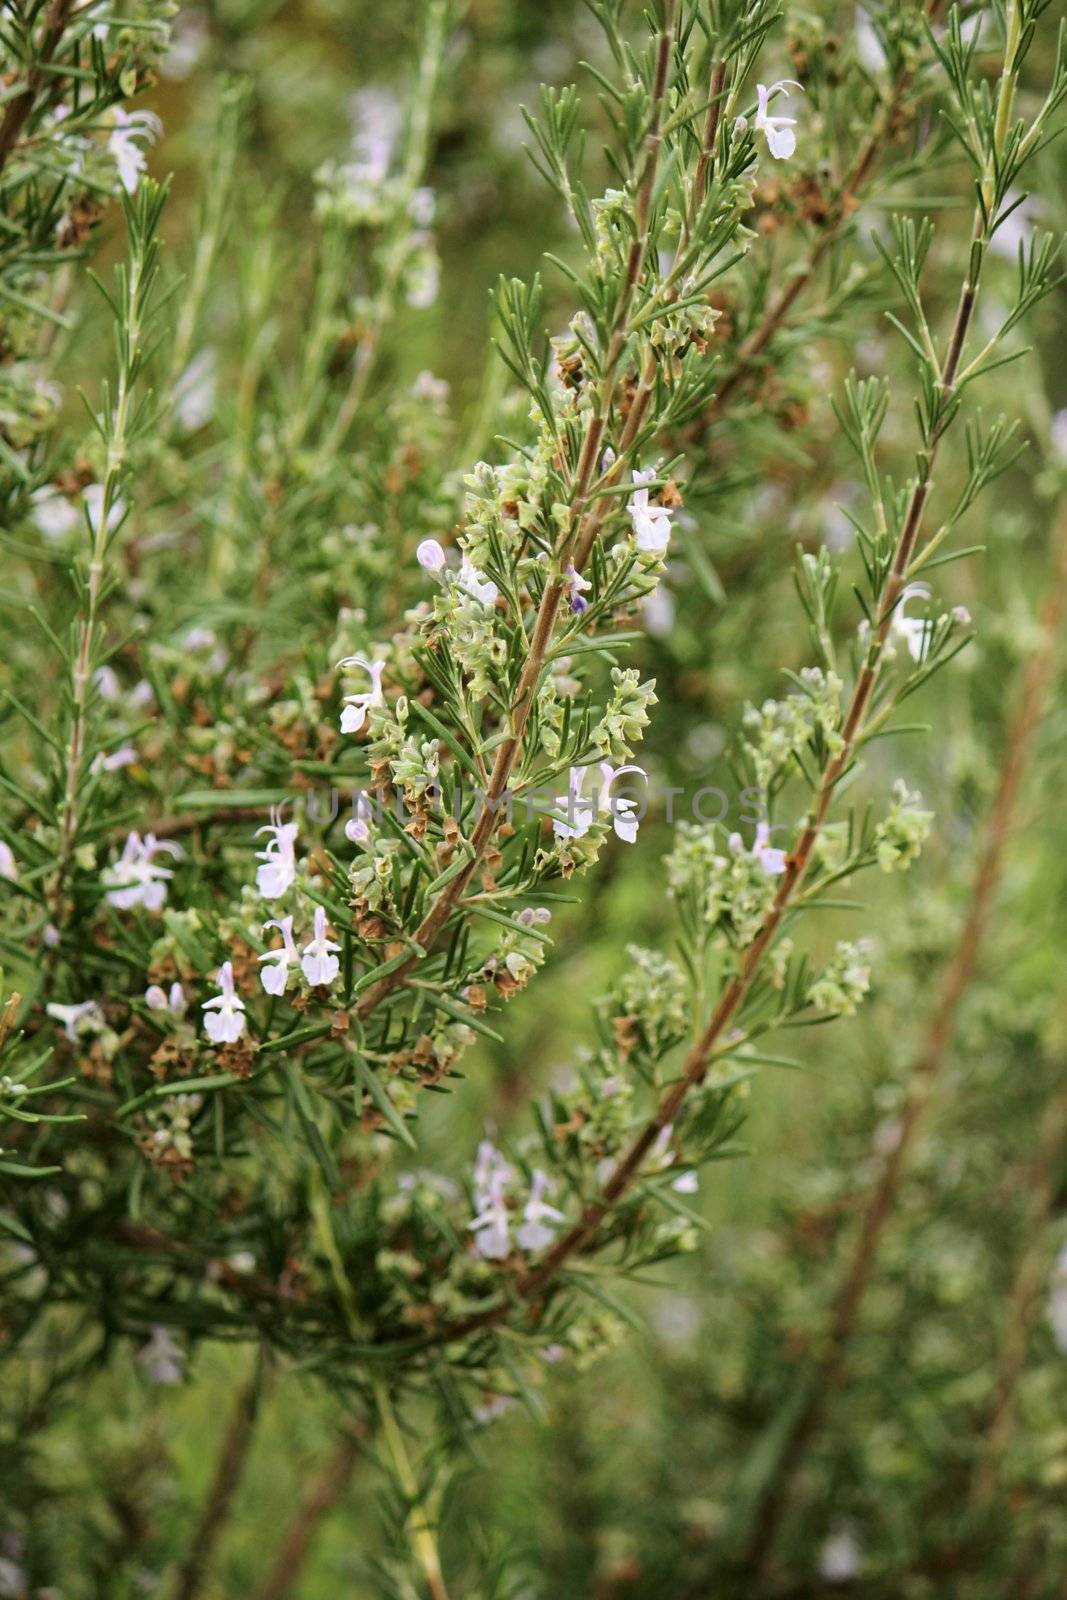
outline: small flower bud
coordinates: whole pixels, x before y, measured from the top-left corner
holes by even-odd
[[[417,548],[416,554],[419,564],[428,571],[437,574],[441,573],[445,566],[445,553],[440,543],[434,539],[426,539],[421,542]]]

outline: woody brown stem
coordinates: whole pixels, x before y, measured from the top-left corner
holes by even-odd
[[[1057,1191],[1059,1168],[1067,1143],[1067,1072],[1046,1106],[1039,1133],[1038,1150],[1027,1185],[1028,1197],[1023,1226],[1023,1246],[1009,1295],[998,1352],[993,1396],[971,1486],[971,1509],[976,1518],[987,1511],[995,1496],[1000,1468],[1015,1425],[1017,1389],[1025,1364],[1028,1341],[1046,1263],[1047,1245],[1046,1229]]]
[[[333,1453],[312,1480],[283,1536],[282,1543],[269,1574],[255,1594],[255,1600],[287,1600],[299,1580],[315,1537],[323,1520],[339,1503],[349,1483],[360,1448],[355,1430],[347,1427],[339,1437]]]
[[[239,1392],[234,1403],[211,1485],[172,1591],[172,1600],[194,1600],[200,1594],[210,1561],[223,1528],[231,1513],[235,1496],[243,1475],[262,1397],[263,1372],[258,1362],[256,1370]]]
[[[47,11],[42,36],[35,63],[28,74],[24,90],[8,102],[0,119],[0,173],[17,145],[47,75],[47,69],[54,57],[70,19],[73,0],[53,0]]]
[[[924,1120],[933,1089],[952,1040],[960,1004],[971,981],[990,916],[1013,823],[1019,787],[1037,728],[1045,709],[1067,594],[1067,513],[1058,529],[1055,577],[1042,612],[1043,641],[1028,665],[1008,740],[959,944],[943,977],[939,999],[929,1023],[924,1047],[912,1070],[896,1143],[865,1206],[843,1278],[831,1309],[822,1358],[814,1372],[805,1402],[792,1423],[774,1473],[765,1485],[754,1515],[746,1566],[752,1573],[760,1572],[787,1506],[790,1491],[805,1450],[821,1426],[830,1400],[844,1377],[846,1356],[886,1226],[891,1215],[909,1152]]]
[[[602,517],[604,512],[588,504],[620,362],[626,346],[630,310],[647,251],[654,185],[662,140],[662,116],[665,103],[677,0],[667,0],[662,29],[658,37],[643,165],[636,202],[637,227],[630,246],[598,387],[597,401],[586,428],[572,492],[572,530],[560,558],[561,569],[570,564],[581,570],[578,556],[593,544],[586,527],[590,518]],[[511,708],[509,734],[498,748],[480,814],[467,846],[468,858],[461,870],[436,897],[413,936],[413,943],[425,952],[433,946],[464,895],[507,809],[503,803],[512,773],[522,752],[524,735],[551,644],[555,623],[566,587],[565,577],[556,575],[546,583]],[[420,956],[414,953],[406,963],[374,984],[360,1000],[356,1015],[364,1020],[402,984]]]

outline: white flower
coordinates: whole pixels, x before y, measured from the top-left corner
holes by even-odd
[[[929,599],[932,592],[925,583],[914,583],[905,587],[893,617],[891,627],[891,637],[905,644],[912,659],[917,663],[922,660],[933,626],[930,618],[912,618],[905,615],[905,607],[911,598]]]
[[[121,681],[111,665],[102,665],[93,675],[93,683],[102,699],[110,703],[118,702],[122,697],[122,688]]]
[[[858,1576],[862,1558],[862,1552],[857,1540],[850,1530],[846,1527],[834,1530],[824,1542],[819,1553],[818,1568],[821,1577],[830,1583],[849,1583]]]
[[[433,223],[436,206],[436,198],[433,188],[426,186],[421,186],[412,191],[408,207],[409,216],[419,229],[428,229]]]
[[[83,497],[84,505],[90,526],[94,534],[99,531],[103,512],[104,489],[100,483],[92,483],[84,490]],[[107,532],[113,532],[125,514],[126,504],[121,498],[115,497],[110,503],[107,516]]]
[[[553,818],[553,829],[557,837],[564,839],[584,837],[596,818],[596,809],[593,801],[582,797],[581,792],[587,767],[571,767],[568,774],[568,795],[556,797],[556,805],[566,811],[566,821]]]
[[[342,733],[356,733],[364,726],[369,708],[384,706],[384,697],[381,686],[385,663],[381,661],[373,662],[361,656],[345,657],[338,665],[343,669],[357,667],[367,672],[371,679],[371,689],[362,693],[344,697],[340,726]]]
[[[263,989],[269,994],[276,996],[284,995],[289,979],[290,969],[299,962],[299,957],[292,937],[293,917],[289,915],[279,920],[265,922],[264,929],[275,928],[282,934],[283,943],[281,947],[268,950],[257,958],[262,967],[260,977]]]
[[[757,826],[751,854],[757,860],[767,876],[776,876],[784,872],[787,864],[787,851],[770,846],[771,830],[766,822],[761,821]],[[729,846],[736,856],[743,853],[743,844],[740,834],[732,833],[729,839]]]
[[[681,1174],[673,1180],[670,1186],[673,1191],[684,1194],[693,1194],[699,1191],[699,1180],[697,1172],[689,1171]]]
[[[115,127],[108,141],[108,149],[117,165],[120,184],[131,195],[136,192],[141,175],[146,165],[146,154],[135,141],[141,138],[151,144],[162,135],[162,122],[154,113],[143,110],[128,112],[117,106],[112,111]]]
[[[485,574],[473,566],[468,557],[464,556],[457,578],[458,585],[474,598],[487,606],[494,605],[498,596],[498,589],[495,583],[485,577]]]
[[[93,761],[93,773],[99,771],[112,772],[120,770],[137,762],[139,758],[136,750],[129,742],[121,745],[114,751],[105,757],[101,752]]]
[[[544,1196],[552,1190],[551,1182],[541,1170],[535,1169],[532,1176],[531,1192],[523,1212],[523,1222],[516,1234],[518,1246],[529,1252],[538,1252],[550,1244],[555,1236],[555,1226],[565,1220],[563,1213],[546,1202]]]
[[[511,1168],[501,1153],[488,1138],[479,1143],[473,1174],[475,1209],[479,1210],[488,1203],[493,1178],[498,1176],[502,1177],[505,1183],[511,1180],[513,1173]]]
[[[643,551],[662,554],[668,547],[671,531],[670,519],[673,514],[673,508],[659,505],[649,505],[647,484],[658,478],[658,468],[652,467],[644,470],[633,470],[632,475],[633,484],[638,486],[627,503],[627,509],[630,514],[638,548]]]
[[[195,10],[180,14],[173,23],[169,46],[160,64],[160,70],[163,76],[175,81],[183,81],[190,76],[210,40],[210,32],[203,13]]]
[[[623,774],[633,772],[648,777],[643,768],[630,763],[616,768],[604,761],[599,765],[600,785],[595,798],[583,798],[582,788],[587,768],[575,767],[570,769],[568,777],[568,794],[557,798],[556,804],[566,811],[566,821],[553,819],[553,829],[559,838],[582,838],[599,816],[611,815],[614,832],[625,843],[635,843],[639,822],[634,802],[613,796],[612,785]]]
[[[214,352],[202,349],[193,359],[178,378],[174,390],[174,411],[179,424],[186,433],[197,432],[214,417],[217,383]]]
[[[257,870],[256,878],[257,888],[261,897],[268,900],[280,898],[291,887],[296,875],[295,843],[297,835],[296,822],[282,823],[280,807],[271,810],[271,822],[258,829],[257,834],[267,833],[272,835],[265,849],[256,853],[257,859],[264,863]]]
[[[378,85],[369,85],[351,95],[348,105],[352,128],[352,151],[369,180],[380,181],[386,176],[403,122],[403,112],[400,102],[391,89]]]
[[[612,785],[623,774],[632,772],[647,777],[645,770],[638,765],[628,764],[615,768],[603,761],[600,765],[601,783],[597,803],[599,814],[611,814],[614,832],[619,839],[627,843],[635,843],[639,824],[635,803],[626,799],[614,797],[611,792]]]
[[[0,1600],[20,1600],[30,1593],[30,1580],[26,1571],[14,1560],[0,1556]],[[29,1252],[27,1259],[33,1259],[32,1252]],[[20,1250],[26,1247],[15,1247]]]
[[[803,91],[802,86],[794,80],[780,80],[768,87],[757,83],[758,108],[754,126],[757,132],[764,133],[771,156],[777,159],[786,159],[793,155],[796,148],[795,119],[768,115],[769,102],[778,91],[782,91],[788,99],[789,86]]]
[[[1052,419],[1050,431],[1050,438],[1053,451],[1061,463],[1067,463],[1067,407],[1056,412]]]
[[[1048,1314],[1056,1347],[1061,1354],[1067,1355],[1067,1245],[1063,1245],[1052,1268],[1049,1289]]]
[[[425,569],[435,574],[440,574],[444,569],[446,560],[444,550],[437,540],[432,538],[421,541],[416,550],[416,557],[420,565]]]
[[[152,1328],[150,1340],[139,1350],[136,1358],[143,1367],[149,1383],[161,1386],[174,1386],[180,1384],[184,1378],[185,1353],[164,1327],[156,1325]]]
[[[178,982],[173,982],[170,987],[169,994],[160,986],[153,984],[146,989],[144,997],[146,1004],[153,1010],[168,1010],[179,1015],[185,1012],[187,1002],[182,985]]]
[[[216,979],[222,993],[203,1003],[201,1009],[205,1011],[204,1028],[211,1042],[218,1044],[236,1042],[245,1031],[245,1002],[235,993],[231,961],[227,961],[220,967]]]
[[[516,1401],[511,1397],[504,1395],[492,1395],[473,1408],[471,1414],[473,1421],[479,1425],[486,1425],[515,1407]]]
[[[878,33],[870,20],[863,12],[858,9],[854,29],[855,44],[857,58],[862,66],[870,73],[877,74],[883,71],[887,63],[887,58]]]
[[[84,1002],[71,1004],[49,1003],[45,1006],[47,1014],[63,1024],[65,1036],[72,1043],[76,1042],[80,1031],[79,1025],[83,1020],[98,1013],[98,1007],[95,1001],[90,1000]]]
[[[488,1181],[487,1191],[481,1196],[481,1208],[468,1227],[475,1235],[475,1247],[479,1254],[489,1260],[504,1260],[510,1252],[509,1231],[509,1217],[504,1193],[509,1169],[505,1168],[494,1171]]]
[[[652,638],[666,637],[672,630],[675,618],[675,606],[673,598],[669,590],[661,584],[644,596],[641,602],[646,629]]]
[[[11,882],[18,882],[17,866],[12,849],[4,840],[0,839],[0,877]]]
[[[339,961],[334,953],[342,947],[326,937],[326,915],[323,906],[317,905],[314,914],[312,936],[303,948],[301,967],[307,982],[312,986],[333,984],[339,972]]]
[[[39,531],[45,539],[57,541],[68,537],[78,526],[79,518],[76,508],[62,495],[54,491],[51,485],[44,485],[33,492],[31,499],[34,521]]]
[[[158,841],[150,832],[142,838],[135,832],[129,832],[119,861],[104,870],[102,877],[108,903],[122,909],[129,909],[139,905],[150,911],[159,911],[166,901],[168,880],[173,876],[172,870],[157,865],[153,858],[161,850],[178,860],[183,854],[181,847],[171,841]]]

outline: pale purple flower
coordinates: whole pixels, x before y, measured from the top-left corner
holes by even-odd
[[[661,1128],[649,1152],[649,1163],[653,1168],[669,1166],[673,1158],[670,1149],[670,1145],[674,1129],[672,1124],[668,1124]]]
[[[512,1397],[499,1395],[490,1397],[472,1409],[472,1418],[478,1425],[486,1425],[512,1409],[516,1403]]]
[[[205,1011],[204,1027],[209,1039],[216,1044],[232,1043],[240,1039],[245,1029],[245,1003],[235,992],[232,965],[228,960],[219,969],[216,979],[221,992],[202,1004],[201,1009]]]
[[[888,61],[878,32],[865,14],[857,9],[854,31],[857,60],[870,73],[877,74],[883,71]]]
[[[1050,429],[1050,439],[1053,451],[1061,463],[1067,463],[1067,408],[1063,408],[1055,413],[1052,419]]]
[[[112,111],[115,127],[108,141],[108,149],[116,163],[120,184],[131,195],[137,191],[141,174],[146,168],[146,153],[136,141],[143,140],[150,144],[156,141],[162,133],[162,124],[158,116],[147,110],[125,111],[116,105]]]
[[[787,851],[770,845],[771,829],[765,821],[760,821],[757,826],[751,854],[758,862],[767,876],[776,876],[785,871],[787,863]],[[729,845],[735,855],[744,854],[743,843],[740,833],[730,834]]]
[[[264,863],[257,870],[256,879],[258,892],[263,899],[272,900],[279,898],[288,891],[295,879],[296,873],[295,845],[297,834],[297,823],[282,823],[280,807],[271,810],[271,822],[257,829],[257,837],[264,832],[272,836],[263,850],[256,853],[257,859]]]
[[[292,937],[293,917],[289,915],[279,920],[265,922],[264,929],[275,928],[282,934],[283,943],[281,947],[268,950],[257,958],[262,967],[260,977],[263,989],[269,994],[276,996],[284,994],[288,984],[291,968],[299,963],[299,957]]]
[[[1048,1302],[1048,1314],[1056,1348],[1062,1354],[1067,1355],[1067,1245],[1063,1245],[1054,1263],[1050,1279]]]
[[[666,637],[672,630],[675,618],[675,606],[673,597],[668,589],[661,584],[644,596],[641,602],[646,628],[649,634],[654,638]]]
[[[698,1174],[693,1171],[688,1171],[681,1174],[671,1182],[670,1187],[675,1192],[689,1195],[697,1193],[699,1189],[699,1181]]]
[[[158,865],[153,858],[162,850],[177,860],[183,855],[182,848],[172,841],[156,839],[151,832],[142,838],[135,832],[129,832],[120,860],[104,870],[102,877],[108,903],[120,909],[129,909],[139,905],[150,911],[159,911],[166,901],[168,881],[173,875],[172,870]]]
[[[546,907],[527,907],[519,912],[517,920],[522,924],[529,927],[548,924],[551,920],[551,911]]]
[[[602,762],[600,766],[601,783],[597,803],[599,814],[611,814],[614,833],[624,842],[633,844],[636,840],[640,819],[636,812],[635,803],[629,800],[612,796],[612,786],[619,777],[627,773],[635,773],[647,778],[646,770],[635,764],[626,764],[613,768],[610,763]]]
[[[185,433],[196,433],[211,420],[215,412],[217,381],[215,355],[209,348],[199,352],[180,375],[175,385],[173,401],[175,417]]]
[[[891,631],[893,638],[904,643],[912,659],[918,663],[923,658],[933,626],[930,618],[912,618],[905,615],[905,607],[912,598],[930,599],[931,593],[929,586],[924,583],[915,583],[905,586],[892,620]]]
[[[567,820],[553,819],[553,830],[560,839],[581,838],[588,832],[596,817],[596,808],[593,801],[581,795],[587,767],[570,767],[568,775],[568,790],[565,796],[556,797],[556,805],[565,811]]]
[[[128,743],[123,743],[107,756],[99,755],[94,762],[94,770],[101,770],[107,772],[114,772],[136,763],[139,758],[135,747]]]
[[[11,882],[18,882],[18,872],[14,853],[6,841],[0,839],[0,877]]]
[[[303,948],[301,967],[307,982],[312,986],[327,986],[333,983],[339,973],[340,965],[335,953],[341,946],[328,938],[326,932],[326,914],[322,905],[315,907],[312,935]]]
[[[343,733],[350,734],[359,732],[363,727],[370,709],[384,705],[384,695],[382,689],[382,679],[385,665],[384,661],[372,661],[362,656],[356,655],[343,659],[338,665],[343,669],[358,668],[368,673],[371,680],[370,690],[344,697],[340,726]]]
[[[494,606],[499,592],[496,584],[472,564],[468,557],[464,556],[456,581],[459,587],[486,606]]]
[[[421,541],[416,550],[416,558],[421,566],[432,573],[439,574],[444,570],[446,562],[445,553],[440,543],[435,539],[430,538]]]
[[[355,800],[352,817],[346,822],[344,830],[346,836],[352,843],[365,844],[369,841],[374,817],[374,808],[370,799],[365,792],[360,791]]]
[[[490,1139],[484,1139],[479,1144],[473,1174],[473,1184],[476,1210],[480,1210],[488,1201],[492,1180],[499,1175],[505,1183],[511,1180],[513,1174],[512,1169],[504,1157]]]
[[[421,186],[412,191],[408,207],[409,216],[419,229],[427,229],[433,224],[436,205],[436,198],[433,188],[426,186]]]
[[[80,1003],[64,1004],[53,1002],[46,1005],[46,1013],[62,1024],[66,1038],[75,1044],[81,1031],[80,1025],[82,1021],[98,1013],[98,1006],[95,1001],[89,1000]]]
[[[839,1527],[831,1532],[824,1542],[819,1553],[818,1568],[820,1576],[830,1584],[849,1583],[859,1576],[862,1559],[862,1550],[853,1533],[846,1527]]]
[[[591,589],[591,583],[576,571],[574,566],[570,565],[564,574],[566,582],[566,591],[571,612],[577,615],[584,614],[588,609],[588,602],[583,598],[583,594]]]
[[[58,541],[66,538],[75,531],[79,523],[78,511],[63,495],[56,492],[49,483],[32,492],[30,499],[33,510],[33,518],[38,530],[46,540]]]
[[[510,1252],[509,1229],[509,1217],[505,1196],[507,1168],[493,1172],[489,1179],[488,1186],[481,1209],[468,1226],[475,1236],[475,1248],[484,1258],[492,1260],[504,1260]]]
[[[110,665],[105,664],[98,668],[93,675],[93,683],[102,699],[110,703],[114,703],[120,700],[122,696],[121,680]]]
[[[563,1213],[546,1202],[545,1195],[552,1192],[551,1180],[541,1171],[536,1168],[532,1175],[531,1191],[523,1211],[523,1221],[515,1237],[520,1248],[529,1252],[538,1252],[553,1242],[556,1226],[565,1220]]]
[[[188,1006],[182,985],[175,981],[170,985],[169,994],[158,984],[149,985],[145,992],[144,999],[150,1009],[159,1011],[168,1010],[177,1015],[182,1015]]]
[[[348,106],[352,127],[352,152],[367,180],[380,183],[386,176],[403,122],[403,112],[400,102],[391,89],[381,85],[368,85],[354,93],[349,99]]]
[[[632,472],[632,480],[636,487],[627,504],[627,509],[630,514],[638,549],[646,552],[660,554],[666,551],[670,540],[672,508],[660,505],[649,505],[647,484],[658,478],[658,468],[653,467]]]
[[[150,1340],[138,1351],[137,1360],[141,1364],[150,1383],[160,1386],[175,1386],[183,1382],[185,1365],[185,1353],[164,1327],[157,1325],[152,1328]]]
[[[556,804],[566,811],[566,820],[553,819],[553,829],[559,838],[579,838],[584,836],[599,816],[611,815],[614,832],[623,842],[632,843],[636,840],[639,823],[634,802],[612,795],[612,786],[619,776],[632,771],[647,777],[644,769],[630,763],[616,768],[606,761],[599,764],[600,782],[595,798],[584,798],[582,791],[585,775],[589,768],[575,766],[568,771],[568,794],[557,798]]]
[[[768,107],[771,99],[781,90],[788,99],[790,87],[803,91],[802,85],[793,80],[780,80],[769,86],[757,84],[758,107],[754,128],[765,135],[770,155],[776,159],[788,159],[796,150],[795,119],[768,115]]]

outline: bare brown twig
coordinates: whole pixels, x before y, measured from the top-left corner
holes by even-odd
[[[36,63],[28,75],[24,90],[8,102],[0,119],[0,173],[15,149],[47,75],[47,69],[54,57],[70,19],[73,0],[52,0],[47,12]]]
[[[348,1485],[360,1450],[360,1441],[355,1429],[347,1428],[340,1434],[333,1453],[310,1482],[306,1492],[286,1529],[276,1558],[266,1579],[255,1593],[255,1600],[287,1600],[300,1576],[315,1536],[323,1520],[338,1504]]]
[[[173,1600],[194,1600],[201,1591],[210,1561],[221,1533],[230,1514],[243,1474],[263,1393],[265,1373],[261,1360],[257,1359],[255,1370],[236,1396],[211,1484],[172,1591]]]
[[[1067,513],[1063,513],[1057,533],[1054,578],[1042,612],[1043,640],[1029,661],[1008,739],[959,944],[943,978],[939,1000],[929,1021],[924,1047],[911,1072],[897,1140],[866,1203],[839,1290],[834,1299],[823,1345],[825,1353],[816,1368],[806,1397],[784,1441],[776,1468],[764,1485],[753,1519],[746,1564],[753,1573],[761,1570],[787,1505],[791,1487],[806,1449],[822,1425],[830,1399],[843,1380],[846,1357],[880,1244],[894,1205],[908,1156],[927,1113],[934,1087],[951,1044],[960,1003],[972,979],[1000,879],[1005,851],[1011,837],[1019,788],[1037,728],[1044,713],[1067,596]]]

